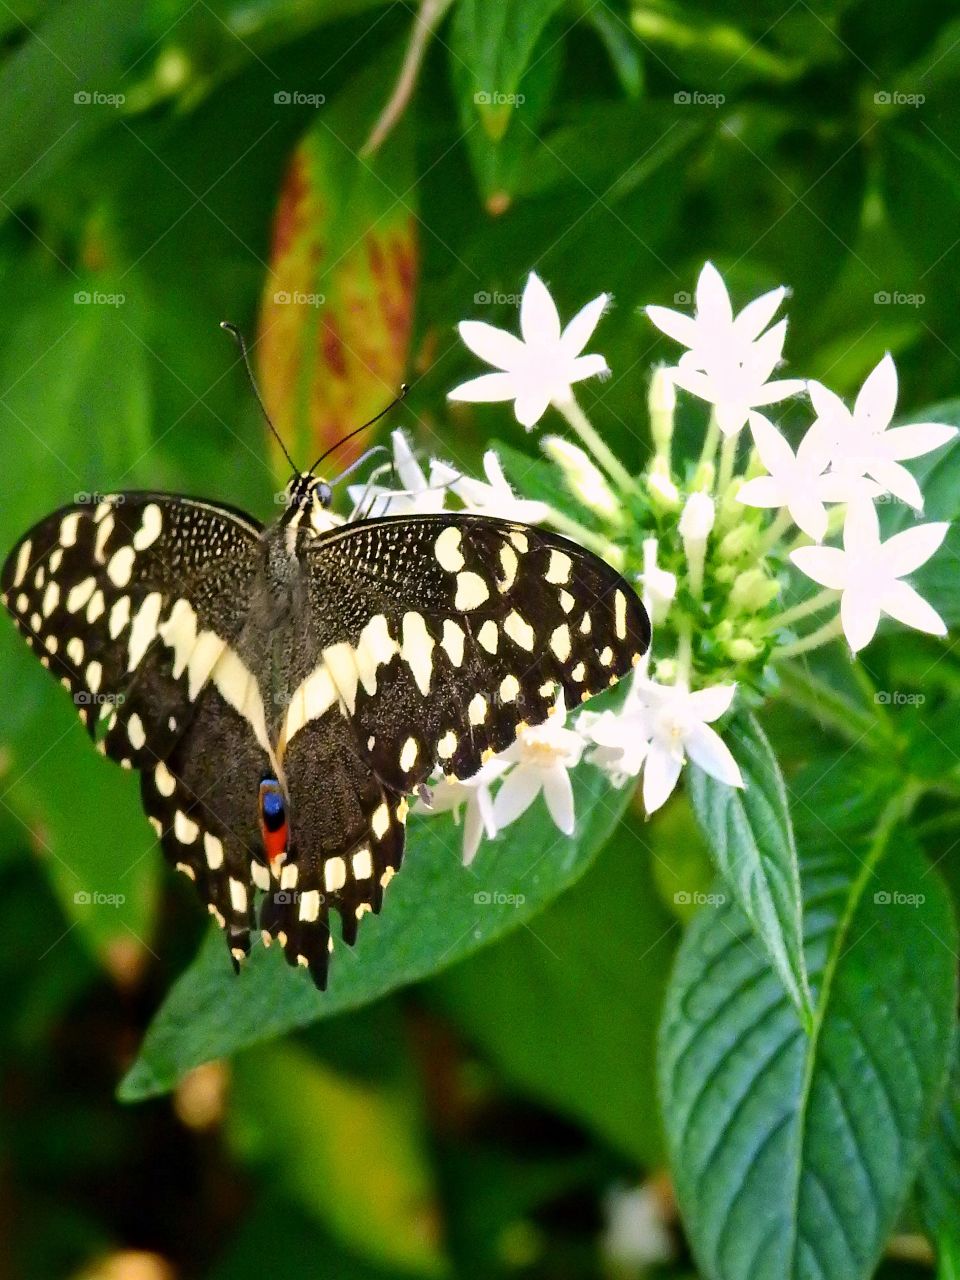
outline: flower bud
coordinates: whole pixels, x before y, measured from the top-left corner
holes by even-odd
[[[549,458],[559,467],[570,490],[585,506],[608,520],[620,522],[622,515],[620,503],[602,473],[589,456],[581,447],[561,437],[549,435],[542,440],[542,448]]]
[[[761,652],[760,648],[747,638],[740,636],[727,642],[724,647],[727,654],[734,662],[749,662],[755,659]]]
[[[643,569],[640,578],[643,588],[643,601],[651,616],[651,622],[658,623],[664,619],[675,596],[677,587],[676,575],[657,566],[657,538],[648,538],[643,541]]]
[[[753,568],[739,575],[734,582],[730,594],[730,601],[737,609],[747,612],[756,612],[766,607],[779,593],[779,585],[775,580],[770,578],[760,568]]]
[[[738,559],[753,550],[758,538],[758,530],[752,522],[742,519],[740,523],[723,537],[719,544],[719,553],[722,559],[727,560]]]
[[[651,381],[648,396],[648,408],[650,417],[651,433],[656,454],[669,458],[674,425],[674,420],[676,405],[676,390],[669,370],[663,366],[658,366],[654,371]]]
[[[645,479],[652,505],[661,514],[674,512],[680,509],[681,503],[680,492],[670,476],[666,466],[660,459],[656,459]]]
[[[715,516],[714,504],[708,493],[694,492],[688,498],[684,506],[679,523],[679,532],[684,542],[705,543],[713,527]]]

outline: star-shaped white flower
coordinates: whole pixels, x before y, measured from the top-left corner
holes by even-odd
[[[561,699],[551,717],[543,724],[522,729],[515,743],[497,758],[516,765],[505,777],[494,799],[494,819],[500,830],[522,816],[542,790],[550,817],[564,834],[572,835],[575,823],[574,800],[569,773],[580,761],[585,744],[580,734],[565,727],[566,712]]]
[[[884,614],[914,629],[941,636],[946,634],[946,626],[937,611],[908,584],[900,579],[925,563],[939,548],[950,526],[945,521],[910,527],[881,543],[877,514],[872,502],[859,498],[848,506],[843,532],[843,549],[832,547],[804,547],[791,552],[791,559],[804,574],[824,586],[841,591],[841,620],[844,633],[854,654],[871,641]]]
[[[482,481],[466,475],[440,459],[431,459],[430,481],[432,486],[447,490],[457,496],[468,511],[529,524],[537,524],[546,519],[551,509],[546,503],[516,496],[505,476],[498,456],[494,450],[489,450],[484,454],[483,463],[486,480]]]
[[[434,513],[444,510],[446,495],[445,490],[429,481],[414,454],[402,429],[391,432],[393,452],[393,469],[401,485],[396,488],[373,483],[348,485],[348,492],[358,514],[366,516],[399,515],[414,515]],[[388,470],[388,464],[376,469],[375,475]]]
[[[852,482],[868,477],[880,487],[919,510],[923,510],[923,496],[916,480],[901,463],[941,447],[956,435],[956,427],[933,423],[918,423],[891,428],[890,423],[895,412],[898,392],[897,371],[892,357],[888,352],[863,382],[851,412],[840,397],[817,381],[808,382],[808,390],[820,424],[830,443],[832,471]]]
[[[464,321],[457,327],[467,348],[499,370],[466,381],[449,392],[447,398],[454,401],[485,402],[513,400],[516,419],[529,430],[538,422],[550,404],[566,404],[572,399],[572,383],[610,371],[603,356],[582,353],[610,299],[605,292],[583,307],[561,331],[560,315],[549,291],[536,274],[530,272],[520,304],[521,338],[481,321]]]
[[[595,761],[609,771],[635,777],[643,766],[643,800],[648,815],[661,807],[673,791],[687,756],[717,780],[732,786],[744,786],[741,772],[730,751],[710,725],[728,710],[735,694],[736,685],[718,685],[692,692],[683,685],[667,686],[645,679],[636,679],[621,712],[603,714],[584,730],[603,752]]]
[[[746,505],[764,508],[787,508],[797,527],[819,543],[827,533],[828,519],[824,503],[846,501],[855,495],[848,478],[827,472],[831,457],[830,437],[818,420],[807,430],[795,454],[782,434],[762,414],[751,412],[749,422],[757,452],[768,474],[750,479],[738,489],[737,500]]]
[[[729,295],[719,271],[708,261],[702,270],[696,287],[696,312],[693,317],[662,306],[647,306],[646,314],[659,329],[688,348],[675,368],[668,371],[673,382],[714,406],[719,429],[726,435],[737,433],[746,422],[749,409],[778,402],[802,391],[805,383],[797,379],[770,379],[781,360],[787,325],[785,318],[767,329],[787,293],[783,287],[771,290],[752,301],[735,317]]]
[[[463,836],[462,857],[465,866],[473,861],[483,837],[493,840],[499,829],[494,814],[492,784],[511,767],[502,757],[495,757],[485,763],[477,773],[468,779],[460,781],[441,780],[431,784],[429,802],[418,798],[414,804],[415,811],[429,813],[452,812],[457,823],[463,818]]]

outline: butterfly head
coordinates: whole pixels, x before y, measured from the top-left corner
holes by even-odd
[[[332,498],[332,489],[327,481],[308,472],[299,472],[294,474],[286,487],[286,512],[281,523],[294,528],[301,525],[313,527],[316,531],[323,531],[331,525],[327,514]]]

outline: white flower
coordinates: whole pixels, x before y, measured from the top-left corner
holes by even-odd
[[[643,766],[643,800],[648,814],[660,809],[674,789],[687,756],[714,778],[731,786],[744,786],[738,765],[718,734],[709,726],[729,709],[735,693],[736,685],[718,685],[691,693],[684,685],[666,686],[647,679],[636,679],[621,712],[603,714],[584,730],[603,752],[595,761],[611,772],[634,777]]]
[[[643,602],[654,624],[663,621],[676,594],[677,586],[676,575],[659,567],[657,563],[658,544],[656,538],[651,537],[643,541],[643,570],[639,576],[643,591]]]
[[[530,524],[541,523],[551,513],[548,504],[536,500],[517,497],[505,477],[500,460],[495,451],[489,449],[484,455],[483,462],[486,482],[465,475],[447,463],[435,458],[431,460],[430,485],[452,492],[461,500],[466,510],[507,520]]]
[[[738,489],[737,500],[749,506],[767,508],[786,507],[797,526],[818,543],[827,533],[828,519],[824,503],[845,501],[853,496],[853,488],[844,477],[826,472],[831,458],[830,438],[819,420],[807,430],[795,454],[782,434],[761,414],[752,411],[749,418],[753,438],[761,461],[769,474],[748,480]]]
[[[945,521],[911,527],[881,543],[877,514],[872,502],[861,498],[849,504],[843,530],[843,549],[832,547],[804,547],[791,552],[791,559],[803,573],[824,586],[841,590],[841,619],[844,633],[853,653],[857,652],[872,640],[883,613],[916,630],[942,636],[946,634],[946,626],[937,612],[911,586],[900,580],[927,561],[941,545],[949,526]]]
[[[522,728],[516,742],[498,758],[516,765],[504,779],[494,800],[494,819],[499,829],[507,826],[523,814],[542,790],[549,814],[557,827],[568,836],[573,833],[575,821],[573,792],[568,772],[579,763],[585,745],[582,737],[576,732],[565,727],[566,712],[561,698],[554,712],[544,724]]]
[[[511,766],[501,757],[495,757],[482,766],[480,770],[470,778],[462,781],[441,780],[431,785],[429,802],[418,798],[413,806],[417,812],[435,813],[452,811],[455,820],[459,825],[462,809],[466,809],[463,825],[463,845],[462,854],[464,865],[468,865],[473,861],[484,834],[491,840],[497,835],[498,827],[494,814],[491,784]]]
[[[428,514],[444,510],[445,490],[430,483],[415,456],[402,429],[391,432],[394,459],[393,469],[400,482],[400,489],[369,483],[348,486],[349,495],[359,515],[367,516]],[[375,475],[388,469],[387,465],[376,469]]]
[[[529,430],[538,422],[550,404],[565,404],[572,399],[571,385],[585,378],[610,371],[603,357],[595,354],[581,355],[610,299],[608,293],[601,294],[578,312],[562,331],[558,311],[549,291],[537,275],[531,271],[522,296],[520,310],[521,338],[481,321],[463,321],[458,328],[467,348],[500,371],[471,379],[450,391],[447,398],[454,401],[487,402],[513,400],[516,419]]]
[[[679,522],[679,533],[684,542],[705,543],[714,525],[715,515],[714,503],[708,494],[699,491],[691,494],[685,504]]]
[[[893,428],[889,426],[895,412],[898,390],[897,372],[893,359],[888,352],[865,379],[851,412],[841,398],[817,381],[808,382],[808,391],[819,421],[830,442],[832,470],[852,482],[868,476],[879,486],[919,510],[923,509],[923,496],[915,479],[900,462],[924,455],[948,442],[956,433],[956,428],[942,424],[920,423]]]
[[[709,261],[701,271],[696,290],[696,313],[694,317],[661,306],[647,306],[647,315],[658,328],[687,347],[676,368],[669,371],[674,383],[715,406],[717,422],[723,434],[733,434],[741,429],[751,408],[779,402],[802,391],[805,383],[796,379],[769,380],[781,360],[786,331],[786,319],[766,329],[787,293],[782,286],[753,300],[735,317],[725,284],[718,270]]]

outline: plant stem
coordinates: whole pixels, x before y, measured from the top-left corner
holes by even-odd
[[[787,659],[823,646],[842,634],[842,624],[841,619],[838,615],[815,631],[782,648],[774,654],[774,660]]]
[[[592,531],[572,518],[552,507],[547,519],[558,530],[605,559],[613,545],[609,539]]]
[[[813,596],[785,610],[770,620],[767,625],[768,632],[772,632],[819,611],[836,601],[840,595],[840,591],[829,588],[825,588]]]
[[[637,488],[636,481],[616,457],[590,422],[572,394],[569,400],[555,402],[555,406],[580,438],[583,443],[623,492],[634,492]]]
[[[785,508],[781,508],[774,520],[762,534],[757,547],[758,556],[764,557],[780,542],[784,534],[793,522],[790,512]]]
[[[692,631],[689,619],[684,618],[679,622],[678,633],[678,645],[676,661],[676,684],[688,686],[692,659]]]
[[[738,445],[738,434],[725,435],[721,446],[719,467],[716,485],[716,493],[722,499],[733,477]]]
[[[702,470],[706,465],[713,464],[720,435],[720,429],[716,418],[715,411],[711,412],[700,457],[698,462],[697,471]]]

